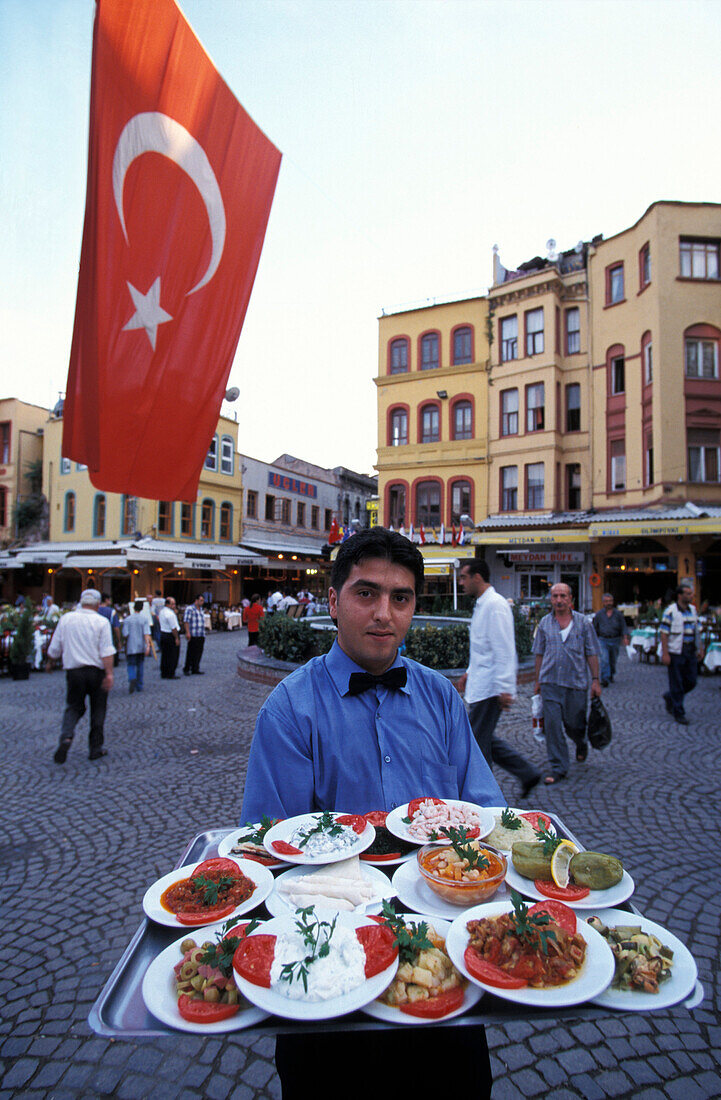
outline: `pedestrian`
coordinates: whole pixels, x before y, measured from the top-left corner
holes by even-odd
[[[203,651],[205,638],[204,594],[200,593],[196,597],[193,603],[186,607],[184,615],[184,625],[187,642],[185,662],[183,671],[186,676],[193,674],[204,675],[199,666]]]
[[[609,593],[605,593],[602,598],[602,609],[595,613],[593,620],[593,626],[599,640],[601,666],[600,675],[602,687],[606,687],[614,680],[621,641],[627,646],[630,640],[624,616],[615,606],[614,596]]]
[[[122,633],[126,641],[126,659],[129,690],[130,694],[143,691],[144,681],[144,659],[150,652],[151,635],[148,628],[146,618],[143,614],[143,600],[137,599],[134,603],[132,612],[124,621],[122,627]]]
[[[662,662],[668,669],[669,689],[663,696],[668,713],[672,715],[677,723],[685,726],[690,725],[685,713],[684,698],[696,685],[698,671],[697,662],[702,660],[704,655],[696,606],[692,603],[694,594],[692,582],[681,583],[676,590],[676,599],[664,611],[659,629],[662,649]]]
[[[283,599],[284,593],[280,589],[276,589],[271,595],[267,597],[266,606],[268,613],[274,613]]]
[[[112,604],[112,600],[109,594],[103,593],[100,606],[98,610],[101,615],[107,619],[110,624],[113,639],[115,646],[114,666],[119,665],[119,656],[122,646],[122,642],[119,616]]]
[[[507,600],[489,583],[490,571],[486,560],[471,560],[462,564],[459,579],[463,592],[476,598],[470,629],[470,651],[468,668],[456,685],[469,707],[470,724],[475,738],[489,766],[495,763],[518,779],[521,784],[521,798],[525,799],[540,781],[541,773],[506,742],[494,734],[501,712],[511,706],[516,695],[517,661],[513,616]]]
[[[115,653],[109,620],[98,614],[101,596],[96,589],[87,589],[81,595],[79,609],[66,614],[60,619],[48,649],[48,671],[55,659],[62,657],[66,673],[67,689],[66,706],[62,721],[60,740],[53,759],[58,765],[65,762],[77,723],[86,712],[85,697],[90,702],[89,759],[96,760],[108,754],[103,747],[104,736],[103,732],[108,693],[114,682],[113,659]]]
[[[277,604],[276,609],[277,611],[281,611],[287,614],[290,608],[298,606],[298,600],[294,597],[292,595],[289,590],[284,589],[281,601]]]
[[[150,609],[153,621],[152,632],[152,637],[157,647],[160,647],[160,633],[159,618],[160,612],[166,604],[160,590],[155,589],[155,595],[150,602]]]
[[[161,678],[168,679],[178,679],[175,674],[178,662],[180,650],[180,628],[176,611],[176,600],[172,597],[167,597],[164,606],[159,615],[160,635],[160,650],[161,654],[160,667]]]
[[[550,594],[552,611],[541,619],[533,643],[535,659],[535,693],[542,695],[544,726],[550,771],[543,779],[548,786],[557,783],[568,773],[569,755],[563,728],[576,745],[576,760],[581,763],[587,759],[586,716],[589,669],[591,676],[591,695],[600,697],[602,691],[599,675],[599,646],[596,634],[590,622],[574,609],[571,588],[563,582],[552,586]]]
[[[248,634],[248,646],[258,645],[258,634],[260,621],[265,617],[265,611],[262,604],[260,594],[253,594],[249,607],[245,608],[243,614],[243,620],[247,626]]]

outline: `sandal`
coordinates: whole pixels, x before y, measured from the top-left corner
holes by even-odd
[[[551,774],[545,776],[543,781],[545,785],[552,785],[560,782],[563,777],[561,776],[555,776]]]
[[[576,762],[583,762],[587,759],[588,753],[588,742],[584,741],[584,742],[577,746],[576,755]]]

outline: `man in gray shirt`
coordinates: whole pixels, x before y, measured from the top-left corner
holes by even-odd
[[[614,678],[621,641],[623,639],[625,645],[629,645],[629,637],[625,620],[622,614],[614,605],[614,597],[607,592],[602,598],[603,607],[594,615],[593,626],[599,640],[601,664],[601,681],[602,687],[606,687]]]
[[[122,632],[126,640],[126,658],[129,688],[130,695],[135,691],[142,692],[144,681],[144,658],[149,654],[151,637],[146,615],[144,611],[144,602],[137,599],[134,603],[134,611],[123,621]]]
[[[557,783],[568,773],[569,755],[563,728],[576,745],[576,761],[585,761],[589,750],[586,735],[586,711],[589,669],[592,677],[591,695],[601,697],[601,684],[599,678],[599,643],[591,624],[584,616],[573,610],[573,597],[568,585],[559,582],[550,589],[552,612],[544,617],[539,624],[533,644],[535,659],[535,692],[542,695],[544,726],[550,770],[543,780],[548,785]]]

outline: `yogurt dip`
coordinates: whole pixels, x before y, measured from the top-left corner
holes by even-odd
[[[294,977],[294,981],[280,980],[281,970],[288,964],[302,960],[308,955],[308,948],[302,936],[294,932],[281,934],[277,938],[274,957],[270,975],[271,989],[286,998],[311,1002],[323,1001],[340,996],[361,985],[365,980],[366,952],[357,937],[355,930],[337,924],[329,943],[330,951],[326,957],[316,957],[307,969],[307,993],[300,977]]]
[[[314,820],[297,828],[289,838],[289,843],[298,848],[306,855],[312,857],[336,853],[346,849],[350,849],[356,845],[359,838],[357,833],[349,826],[335,825],[334,829],[341,830],[332,834],[326,831],[320,832],[312,832],[317,824]],[[312,834],[306,842],[306,838],[311,831]]]

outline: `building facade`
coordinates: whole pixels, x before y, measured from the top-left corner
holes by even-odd
[[[0,546],[6,546],[18,537],[16,518],[17,505],[31,496],[33,489],[32,467],[42,461],[43,445],[43,430],[49,414],[47,409],[12,398],[0,399]]]

